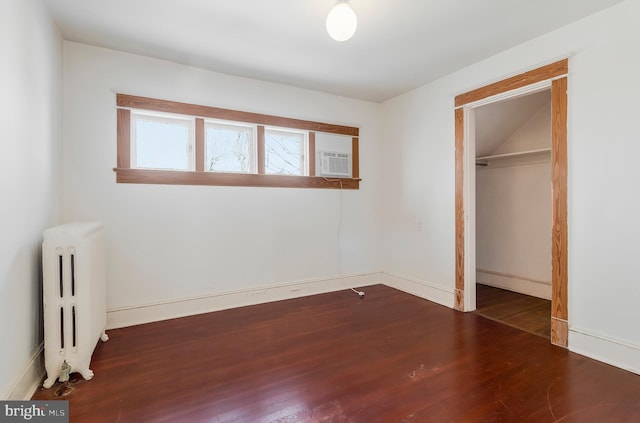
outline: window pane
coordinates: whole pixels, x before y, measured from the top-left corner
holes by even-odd
[[[189,130],[188,126],[168,122],[164,122],[153,120],[146,120],[142,119],[136,119],[136,133],[135,137],[136,159],[136,167],[141,168],[152,168],[185,170],[189,170]]]
[[[224,172],[237,172],[248,173],[250,170],[250,150],[252,135],[251,130],[246,128],[235,128],[231,126],[211,126],[206,129],[206,148],[205,169],[209,171]]]
[[[303,175],[303,167],[304,135],[297,133],[292,133],[276,131],[265,131],[265,173],[270,174],[297,175]]]

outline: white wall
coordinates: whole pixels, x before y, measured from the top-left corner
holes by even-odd
[[[458,94],[565,57],[570,57],[568,128],[569,204],[569,301],[570,349],[640,372],[640,332],[637,328],[640,316],[637,300],[640,296],[638,259],[640,231],[640,191],[637,187],[640,175],[637,159],[640,154],[640,137],[637,127],[636,99],[640,97],[640,51],[637,47],[640,31],[637,20],[640,15],[640,0],[630,0],[483,61],[387,102],[383,105],[386,128],[382,156],[394,156],[383,178],[386,198],[383,223],[384,269],[404,274],[409,278],[453,291],[455,270],[454,239],[454,139],[453,98]],[[416,231],[415,221],[422,221],[423,231]]]
[[[533,116],[521,126],[512,134],[490,154],[503,154],[542,149],[551,147],[551,104],[548,103],[533,114]]]
[[[105,223],[107,242],[107,305],[111,310],[288,283],[379,271],[376,202],[379,192],[376,168],[380,105],[269,83],[224,75],[173,63],[65,41],[64,46],[64,220],[99,220]],[[306,189],[116,184],[113,169],[116,165],[116,119],[115,92],[360,127],[361,190],[355,191]],[[342,229],[338,243],[338,228]]]
[[[547,158],[546,162],[541,162],[480,168],[476,172],[476,256],[477,282],[547,299],[551,299],[551,166]],[[503,275],[491,274],[495,272]]]
[[[383,235],[382,252],[384,272],[404,281],[412,282],[414,294],[422,291],[422,286],[441,292],[449,300],[437,301],[453,307],[454,273],[455,263],[453,237],[454,220],[453,137],[453,101],[449,93],[436,83],[423,87],[391,100],[383,104],[384,135],[381,155],[386,163],[381,167],[383,191],[381,205]]]
[[[486,167],[476,166],[476,254],[477,282],[547,299],[551,299],[551,226],[552,206],[550,154],[537,154],[529,156],[491,160]],[[549,103],[540,109],[490,154],[501,154],[528,151],[551,147],[551,111]]]
[[[61,122],[62,42],[45,9],[39,0],[5,0],[0,3],[0,54],[2,61],[0,68],[0,142],[2,146],[0,157],[0,179],[2,198],[0,229],[0,335],[3,346],[0,350],[0,398],[20,398],[31,386],[24,386],[38,376],[29,373],[39,366],[31,366],[31,359],[38,360],[38,349],[42,340],[41,271],[40,248],[42,231],[47,227],[58,223],[60,214],[61,178]]]

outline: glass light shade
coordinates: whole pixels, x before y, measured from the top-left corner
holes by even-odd
[[[334,6],[327,16],[326,25],[327,30],[330,36],[337,41],[345,41],[351,38],[354,34],[357,28],[357,17],[354,11],[346,1],[341,1]]]

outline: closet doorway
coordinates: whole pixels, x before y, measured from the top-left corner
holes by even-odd
[[[567,90],[568,59],[565,59],[462,94],[455,97],[455,240],[456,256],[455,309],[462,311],[472,311],[476,309],[476,258],[475,149],[475,109],[481,106],[549,89],[551,93],[551,194],[552,198],[551,245],[551,343],[567,348],[568,343],[567,274]]]
[[[551,223],[552,219],[551,172],[551,90],[547,89],[474,108],[476,172],[475,182],[476,226],[476,314],[549,339],[551,330]]]

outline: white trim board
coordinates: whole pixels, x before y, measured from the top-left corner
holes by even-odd
[[[537,281],[529,278],[478,269],[476,272],[476,282],[485,285],[508,290],[514,292],[549,300],[551,300],[552,288],[551,282]]]
[[[393,274],[383,272],[381,275],[381,282],[388,286],[399,290],[453,309],[455,302],[455,293],[453,289],[446,287]]]
[[[222,310],[283,300],[307,296],[380,283],[380,273],[367,273],[332,277],[324,279],[302,281],[212,294],[189,298],[176,299],[158,303],[135,305],[107,310],[107,329],[112,329],[159,321]]]
[[[4,399],[9,400],[30,400],[33,395],[41,384],[44,378],[45,373],[44,360],[44,342],[41,342],[24,365],[18,375],[18,377],[6,394]]]
[[[584,329],[573,326],[569,328],[569,350],[576,353],[611,365],[640,375],[640,345],[636,345],[623,341],[615,339]]]

